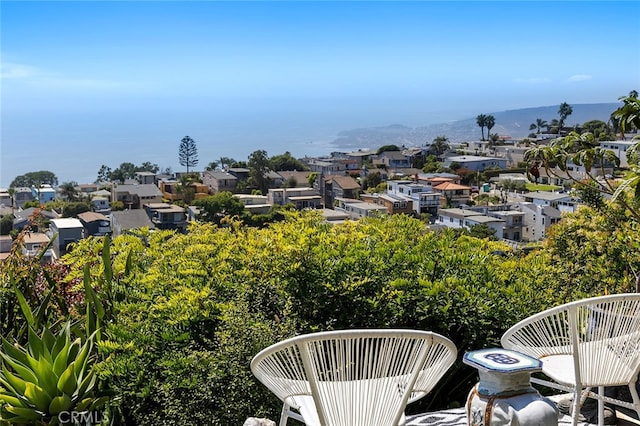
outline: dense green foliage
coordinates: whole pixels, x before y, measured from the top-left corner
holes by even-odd
[[[117,237],[112,245],[114,276],[110,297],[113,320],[106,326],[100,348],[103,360],[98,366],[99,376],[122,398],[111,403],[130,424],[239,424],[249,415],[277,417],[281,403],[255,380],[249,369],[250,360],[260,349],[291,335],[320,330],[351,328],[391,327],[433,330],[453,339],[461,355],[468,350],[499,345],[499,337],[508,326],[534,312],[584,293],[603,291],[595,285],[579,293],[556,291],[565,283],[555,283],[557,270],[548,251],[524,257],[495,255],[510,251],[502,244],[453,232],[433,233],[421,221],[400,215],[334,225],[325,224],[313,211],[261,229],[249,228],[232,222],[222,229],[210,224],[196,225],[186,236],[165,231]],[[430,397],[410,408],[413,412],[444,407],[451,403],[461,404],[476,379],[476,372],[458,362]],[[66,280],[78,280],[88,259],[94,276],[102,274],[101,240],[92,238],[81,241],[66,258],[70,271]],[[131,270],[125,277],[122,272],[127,264]]]

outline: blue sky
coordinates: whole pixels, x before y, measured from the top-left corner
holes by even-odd
[[[551,2],[531,1],[421,1],[403,2],[325,1],[261,2],[43,1],[0,1],[1,108],[0,186],[7,186],[16,175],[42,169],[54,171],[61,180],[92,181],[101,164],[117,167],[121,162],[151,162],[178,170],[176,146],[186,133],[201,141],[201,166],[213,160],[204,155],[230,156],[241,160],[254,150],[268,148],[269,155],[281,154],[287,147],[286,140],[325,141],[338,131],[358,127],[394,124],[417,126],[509,109],[572,103],[616,102],[617,98],[640,88],[640,2],[588,1]],[[304,155],[303,146],[291,141],[293,155]],[[107,147],[110,152],[97,159],[94,147]],[[75,177],[70,171],[83,167],[90,171]]]

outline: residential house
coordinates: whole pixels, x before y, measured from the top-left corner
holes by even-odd
[[[126,209],[140,209],[145,204],[162,202],[162,193],[158,187],[158,186],[151,184],[139,184],[128,184],[114,185],[112,192],[112,201],[122,201]]]
[[[356,173],[360,170],[363,165],[359,159],[353,158],[338,158],[334,160],[338,163],[343,165],[346,172],[349,173]]]
[[[10,235],[0,235],[0,263],[10,256],[10,254],[13,241]]]
[[[288,184],[294,184],[288,186],[292,187],[301,188],[309,186],[309,176],[314,172],[308,171],[278,171],[277,173],[279,174],[284,182]]]
[[[495,153],[495,157],[502,158],[506,160],[507,167],[516,167],[520,163],[525,161],[525,154],[531,147],[522,146],[524,147],[516,146],[494,146]]]
[[[24,255],[31,257],[38,255],[45,246],[51,241],[48,235],[44,233],[34,232],[24,234],[23,239],[23,246],[22,250]],[[41,263],[51,263],[53,260],[53,249],[49,248],[42,254]]]
[[[367,150],[356,150],[358,151],[353,151],[342,155],[344,157],[353,159],[357,161],[361,165],[367,163],[371,163],[376,153],[375,151]],[[341,154],[335,152],[330,155],[337,157]]]
[[[51,201],[55,200],[56,196],[56,191],[50,184],[44,184],[37,187],[34,185],[31,186],[31,190],[33,199],[39,200],[39,204],[44,204]]]
[[[234,197],[240,200],[248,211],[253,214],[265,214],[269,212],[272,206],[273,205],[268,203],[268,197],[263,195],[241,194],[234,194]]]
[[[187,214],[186,209],[177,205],[165,203],[150,203],[144,205],[144,208],[156,229],[169,230],[176,230],[180,232],[186,232],[187,220]]]
[[[285,185],[285,179],[277,172],[269,170],[266,174],[266,178],[268,179],[270,189],[271,188],[279,188]]]
[[[361,201],[359,200],[347,198],[336,198],[336,203],[335,210],[348,214],[351,219],[359,219],[365,217],[372,217],[383,214],[387,214],[387,210],[385,206]]]
[[[407,196],[412,200],[412,209],[417,215],[426,214],[433,216],[437,216],[438,211],[440,204],[441,193],[433,190],[432,186],[412,181],[401,180],[387,181],[387,193],[391,194]]]
[[[457,184],[450,182],[444,182],[432,188],[436,191],[442,194],[441,199],[441,207],[457,207],[468,204],[471,198],[471,187]]]
[[[173,180],[161,179],[158,184],[158,186],[162,194],[163,199],[174,201],[185,200],[189,202],[196,199],[200,199],[209,196],[209,186],[203,183],[195,182],[191,182],[186,185],[186,187],[177,181]],[[190,194],[191,200],[188,199],[188,191]]]
[[[466,155],[454,156],[446,158],[442,166],[449,168],[453,163],[459,164],[462,168],[474,171],[481,172],[487,169],[495,168],[502,169],[506,169],[507,165],[507,160],[503,158]]]
[[[417,182],[426,184],[434,187],[442,183],[448,182],[452,182],[458,184],[460,183],[461,179],[459,175],[451,173],[421,173],[416,176]]]
[[[250,169],[246,168],[236,167],[232,167],[234,168],[229,168],[224,171],[226,171],[232,175],[235,176],[238,181],[238,182],[247,180],[249,178],[250,174]]]
[[[151,230],[155,229],[155,225],[151,220],[146,211],[142,209],[135,209],[135,210],[113,211],[110,216],[112,230],[114,238],[116,236],[125,234],[132,230],[144,228],[147,228]]]
[[[407,196],[387,193],[383,194],[375,193],[364,193],[359,196],[365,202],[384,206],[389,214],[401,214],[401,213],[413,216],[414,212],[413,207],[413,200]]]
[[[305,158],[304,160],[311,171],[323,176],[336,175],[344,175],[346,171],[346,165],[334,158],[322,158],[318,159],[310,158]]]
[[[215,170],[211,171],[205,171],[203,175],[203,184],[207,186],[210,193],[215,194],[222,192],[235,192],[239,180],[237,176],[230,171]]]
[[[81,194],[89,195],[99,190],[100,186],[96,183],[87,183],[83,184],[80,184],[76,187]]]
[[[629,164],[627,156],[627,150],[635,143],[638,141],[626,140],[618,140],[616,141],[601,141],[599,146],[603,149],[611,151],[620,159],[620,163],[619,167],[624,168],[628,168]]]
[[[3,207],[12,207],[13,205],[12,198],[8,190],[3,188],[0,188],[0,206]]]
[[[524,224],[522,232],[522,239],[525,241],[540,241],[545,239],[549,228],[557,223],[561,220],[562,214],[557,208],[547,205],[528,202],[522,202],[517,205],[516,209],[520,210],[524,215],[523,220]]]
[[[331,175],[324,178],[324,185],[323,189],[325,206],[333,206],[336,199],[341,198],[349,198],[354,199],[358,198],[360,192],[361,186],[356,180],[349,176],[339,175]]]
[[[489,216],[500,218],[504,221],[503,232],[502,238],[506,240],[516,241],[517,242],[522,241],[523,235],[524,213],[520,211],[510,210],[505,210],[493,211],[489,210],[486,214]]]
[[[37,199],[32,192],[31,188],[23,187],[17,187],[14,191],[14,199],[16,208],[21,208],[26,202],[31,201]]]
[[[566,165],[566,170],[562,170],[557,167],[549,170],[542,167],[540,169],[540,183],[561,186],[571,186],[577,181],[590,180],[593,176],[594,178],[611,176],[614,171],[614,164],[605,164],[603,167],[595,163],[588,174],[585,165],[577,165],[570,161],[568,161]]]
[[[300,210],[308,208],[316,209],[322,207],[322,199],[317,190],[309,187],[303,188],[285,188],[269,189],[267,196],[267,203],[271,205],[285,205],[290,203],[294,205],[296,209]]]
[[[48,227],[49,221],[60,217],[56,212],[31,207],[23,210],[18,210],[14,211],[13,229],[21,230],[28,225],[33,232],[43,232]]]
[[[351,218],[349,214],[344,211],[340,211],[332,209],[323,208],[321,211],[325,222],[332,224],[339,224]]]
[[[135,172],[135,176],[134,177],[138,183],[143,184],[156,184],[156,174],[151,172],[146,171],[143,171],[139,172]]]
[[[92,209],[96,212],[101,213],[107,215],[111,213],[109,198],[104,196],[93,196],[91,199]]]
[[[536,205],[545,206],[549,206],[557,209],[562,213],[568,213],[575,212],[580,207],[580,203],[569,194],[565,193],[559,193],[543,191],[538,191],[534,192],[523,193],[524,201],[528,203],[532,203]]]
[[[86,212],[78,214],[78,218],[83,225],[86,231],[86,235],[93,236],[100,236],[111,235],[112,232],[111,227],[111,223],[108,217],[100,213],[94,212]]]
[[[76,218],[59,218],[50,220],[49,225],[49,229],[48,236],[55,241],[52,246],[55,258],[59,258],[65,254],[66,254],[70,247],[70,245],[85,238],[86,232],[80,220]]]
[[[376,165],[379,164],[383,165],[386,169],[403,169],[412,167],[411,158],[406,155],[401,151],[385,151],[375,156],[377,157],[372,164]]]
[[[473,210],[456,208],[439,209],[438,218],[435,224],[440,224],[452,228],[463,228],[470,229],[476,225],[485,225],[489,228],[495,230],[495,236],[499,239],[503,239],[504,237],[505,220],[501,218],[487,215],[481,213]]]

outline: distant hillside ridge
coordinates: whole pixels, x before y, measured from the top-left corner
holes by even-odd
[[[346,130],[339,133],[338,138],[333,141],[333,145],[339,150],[375,149],[383,145],[394,144],[400,146],[418,146],[429,144],[437,137],[443,135],[448,138],[450,142],[460,142],[481,139],[481,130],[474,117],[471,118],[413,128],[399,124],[377,127]],[[530,126],[539,118],[549,123],[554,119],[559,119],[558,111],[559,105],[547,106],[508,110],[497,112],[478,112],[495,116],[495,126],[491,129],[491,133],[518,138],[526,137],[534,131],[529,130]],[[621,103],[595,103],[593,104],[570,104],[574,112],[565,120],[565,126],[572,127],[593,120],[600,120],[606,122],[610,119],[611,113],[621,106]],[[484,133],[487,138],[486,127]]]

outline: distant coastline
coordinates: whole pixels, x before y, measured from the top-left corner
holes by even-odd
[[[274,116],[245,114],[237,124],[226,122],[226,127],[213,121],[208,125],[200,118],[176,116],[165,127],[150,125],[138,126],[134,132],[125,133],[119,128],[109,128],[99,136],[102,143],[80,124],[63,122],[63,117],[52,117],[56,128],[67,132],[64,137],[49,133],[45,136],[27,134],[24,139],[33,138],[36,142],[24,142],[16,136],[3,135],[0,170],[0,187],[7,187],[16,176],[32,171],[49,170],[56,174],[60,182],[73,181],[80,183],[94,182],[101,164],[114,168],[125,162],[140,164],[147,161],[157,164],[162,170],[170,166],[173,172],[182,170],[176,161],[179,138],[189,134],[196,140],[200,158],[199,168],[204,169],[210,163],[224,156],[244,161],[254,150],[265,150],[270,157],[288,151],[296,157],[309,157],[328,156],[334,151],[351,151],[361,149],[375,149],[386,144],[417,146],[429,143],[438,136],[444,135],[452,142],[480,139],[480,130],[473,117],[448,122],[415,127],[397,124],[336,130],[350,119],[342,115],[337,123],[330,120],[337,116],[324,117],[305,114],[297,116],[292,111],[288,116],[280,111]],[[493,112],[477,112],[493,114],[497,122],[492,132],[517,138],[525,137],[530,133],[529,126],[538,118],[549,121],[557,117],[558,105]],[[619,104],[615,103],[572,104],[573,112],[566,122],[569,126],[596,119],[606,121]],[[191,128],[195,133],[185,133],[184,128]],[[25,128],[26,134],[39,129]]]

